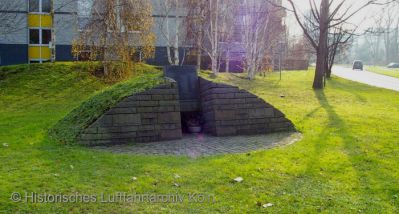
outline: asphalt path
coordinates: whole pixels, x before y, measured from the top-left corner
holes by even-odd
[[[399,91],[399,78],[396,78],[375,73],[364,70],[363,71],[359,70],[353,70],[350,68],[339,66],[334,66],[332,72],[335,75],[339,77],[358,82],[366,84],[373,86],[392,90],[397,91]]]

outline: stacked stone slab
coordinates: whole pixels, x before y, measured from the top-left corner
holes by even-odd
[[[139,142],[147,142],[180,139],[182,138],[181,121],[179,96],[177,83],[174,80],[166,79],[165,83],[152,89],[126,97],[120,102],[105,113],[86,129],[82,133],[79,137],[80,144],[87,145],[109,145]],[[201,112],[204,119],[204,131],[209,134],[217,136],[252,135],[295,130],[292,122],[285,118],[284,114],[260,98],[246,91],[233,86],[212,82],[199,77],[199,101],[201,104]]]
[[[292,122],[285,118],[284,114],[260,98],[246,91],[233,86],[213,82],[200,78],[200,95],[202,112],[204,119],[204,132],[217,136],[249,135],[270,133],[288,131],[293,131],[294,129]]]
[[[180,107],[178,94],[177,83],[171,79],[167,79],[166,83],[152,89],[128,97],[124,99],[114,107],[109,110],[90,126],[81,134],[79,142],[85,145],[107,145],[128,143],[137,142],[146,142],[179,139],[182,137],[181,124]]]

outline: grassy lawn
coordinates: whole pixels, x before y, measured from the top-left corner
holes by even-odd
[[[399,78],[399,69],[394,69],[378,66],[369,66],[365,69],[368,71],[376,73],[393,77]]]
[[[278,73],[252,82],[235,76],[221,75],[217,80],[240,86],[260,96],[283,111],[303,134],[303,140],[291,146],[246,154],[224,155],[194,159],[174,157],[124,155],[95,151],[83,147],[59,144],[49,139],[46,131],[85,101],[110,86],[84,72],[76,72],[72,65],[27,66],[19,72],[6,75],[0,83],[0,210],[11,213],[53,213],[130,213],[137,211],[156,213],[166,212],[171,213],[252,213],[256,212],[301,213],[329,212],[334,213],[399,213],[399,93],[372,87],[336,78],[332,79],[324,91],[311,90],[313,72],[291,72],[283,74],[283,81],[278,81]],[[9,199],[12,192],[30,192],[71,195],[77,194],[86,195],[113,194],[120,192],[158,194],[181,194],[186,197],[183,203],[17,203]],[[190,203],[187,199],[189,193],[200,193],[216,198],[216,203]],[[240,176],[244,178],[243,183],[232,183],[232,179]],[[273,203],[272,207],[264,208],[257,206],[257,202],[262,204]]]

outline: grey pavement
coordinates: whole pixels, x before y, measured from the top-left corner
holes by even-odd
[[[97,146],[92,148],[101,151],[107,151],[115,153],[138,154],[149,155],[186,156],[194,158],[202,156],[207,156],[220,154],[239,153],[245,153],[253,151],[269,149],[271,148],[293,144],[302,138],[301,133],[292,132],[287,133],[277,133],[265,135],[247,136],[221,137],[216,137],[202,134],[190,135],[184,135],[183,139],[170,141],[143,143],[136,143],[124,145],[106,146]]]
[[[350,68],[345,67],[341,66],[334,66],[333,69],[332,73],[337,76],[343,78],[354,81],[366,84],[373,86],[392,90],[397,91],[399,91],[399,78],[396,78],[375,73],[364,70],[364,71],[357,70],[353,70]]]

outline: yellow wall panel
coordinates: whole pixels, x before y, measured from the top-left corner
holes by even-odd
[[[38,59],[49,60],[51,57],[51,49],[49,47],[43,46],[42,47],[38,46],[32,46],[30,47],[29,48],[29,59]]]
[[[36,27],[51,28],[53,24],[53,21],[51,15],[44,14],[46,15],[40,14],[29,14],[28,17],[28,27],[32,27],[30,28]]]

